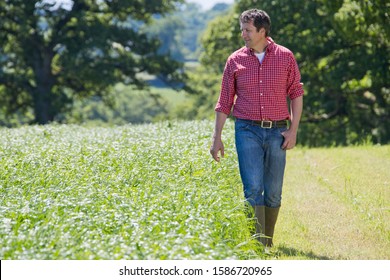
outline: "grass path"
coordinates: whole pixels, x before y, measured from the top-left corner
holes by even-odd
[[[390,146],[383,147],[355,147],[324,149],[306,149],[298,148],[289,152],[283,195],[283,202],[275,234],[275,259],[390,259]]]

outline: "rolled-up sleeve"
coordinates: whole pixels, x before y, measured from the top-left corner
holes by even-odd
[[[291,54],[290,59],[290,66],[288,78],[288,86],[287,91],[288,95],[291,100],[303,95],[304,93],[303,87],[303,83],[301,83],[301,77],[297,62],[296,61],[293,55],[294,54]]]
[[[222,79],[220,94],[218,101],[215,107],[215,111],[217,112],[221,112],[227,115],[229,115],[231,111],[233,105],[236,92],[235,85],[234,70],[233,72],[229,58],[225,66]]]

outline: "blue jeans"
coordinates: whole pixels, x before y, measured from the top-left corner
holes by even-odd
[[[286,151],[281,148],[284,139],[281,133],[288,128],[263,128],[257,125],[248,122],[244,120],[237,119],[235,123],[235,132],[236,146],[239,164],[239,168],[244,190],[244,195],[247,201],[253,206],[265,206],[273,208],[280,207],[281,203],[282,188],[286,159]]]

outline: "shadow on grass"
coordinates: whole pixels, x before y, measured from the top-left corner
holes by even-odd
[[[306,252],[289,247],[283,246],[278,246],[277,249],[276,256],[279,257],[283,258],[283,256],[288,256],[286,257],[292,258],[296,257],[298,259],[303,259],[301,258],[312,260],[330,260],[330,258],[329,257],[317,255],[312,252]]]

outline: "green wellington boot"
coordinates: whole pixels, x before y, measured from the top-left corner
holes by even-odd
[[[256,232],[258,241],[265,245],[267,241],[264,235],[265,235],[265,228],[266,230],[265,223],[265,206],[255,206],[254,209],[256,221]]]
[[[273,245],[273,238],[275,226],[277,219],[280,207],[276,208],[265,207],[265,235],[267,236],[265,246],[270,247],[274,246]]]

